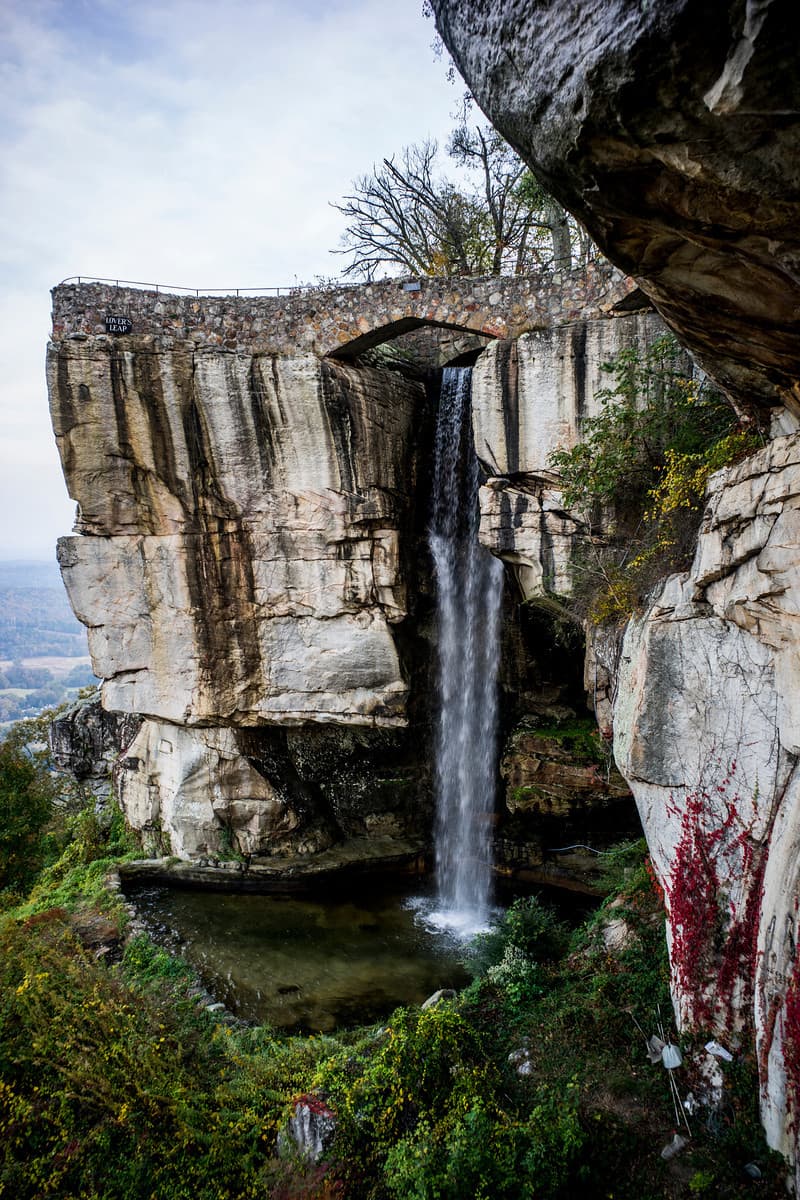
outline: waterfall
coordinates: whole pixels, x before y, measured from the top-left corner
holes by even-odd
[[[432,514],[428,538],[435,569],[438,634],[438,685],[439,713],[435,744],[435,778],[437,799],[436,850],[439,920],[468,932],[484,926],[488,918],[492,867],[491,851],[497,748],[497,676],[503,572],[502,564],[478,542],[478,501],[479,469],[473,443],[470,406],[472,370],[449,368],[444,370],[436,431]]]

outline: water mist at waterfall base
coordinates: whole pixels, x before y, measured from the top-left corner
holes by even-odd
[[[423,914],[426,921],[466,937],[488,927],[492,873],[492,820],[494,808],[497,748],[497,679],[503,575],[503,565],[479,543],[479,467],[474,448],[471,423],[471,370],[450,368],[444,370],[436,431],[432,511],[429,532],[429,543],[435,571],[438,636],[438,716],[435,740],[435,779],[437,806],[435,839],[438,898],[434,909]]]

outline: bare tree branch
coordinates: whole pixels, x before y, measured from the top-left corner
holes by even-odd
[[[343,274],[373,278],[381,268],[391,270],[399,267],[413,274],[438,276],[519,273],[540,269],[567,269],[574,263],[584,265],[597,252],[586,233],[545,191],[506,142],[489,126],[469,126],[466,110],[448,142],[447,155],[471,177],[465,186],[459,186],[438,172],[438,143],[430,140],[405,148],[400,156],[384,158],[380,167],[354,181],[352,193],[333,206],[348,220],[341,249],[335,252],[352,256]]]

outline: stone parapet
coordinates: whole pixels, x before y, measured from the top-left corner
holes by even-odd
[[[547,328],[610,311],[629,296],[636,285],[608,264],[595,264],[580,272],[454,279],[385,280],[377,283],[306,289],[279,296],[185,295],[99,283],[62,284],[53,289],[53,339],[57,343],[66,339],[106,338],[123,348],[170,349],[181,341],[209,349],[276,354],[309,353],[353,357],[382,342],[425,324],[461,329],[496,338],[510,338],[532,329]],[[128,334],[106,333],[107,317],[127,317],[132,329]]]

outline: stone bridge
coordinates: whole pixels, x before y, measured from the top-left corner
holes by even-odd
[[[155,339],[154,348],[168,349],[178,341],[242,352],[285,355],[309,352],[322,357],[354,358],[380,344],[424,326],[461,331],[484,338],[512,338],[531,330],[551,328],[624,308],[636,286],[608,264],[593,265],[580,273],[450,279],[385,280],[377,283],[306,289],[277,296],[197,296],[97,283],[62,284],[53,289],[53,339],[105,336],[107,316],[126,317],[130,322],[130,335],[109,334],[122,342]]]

